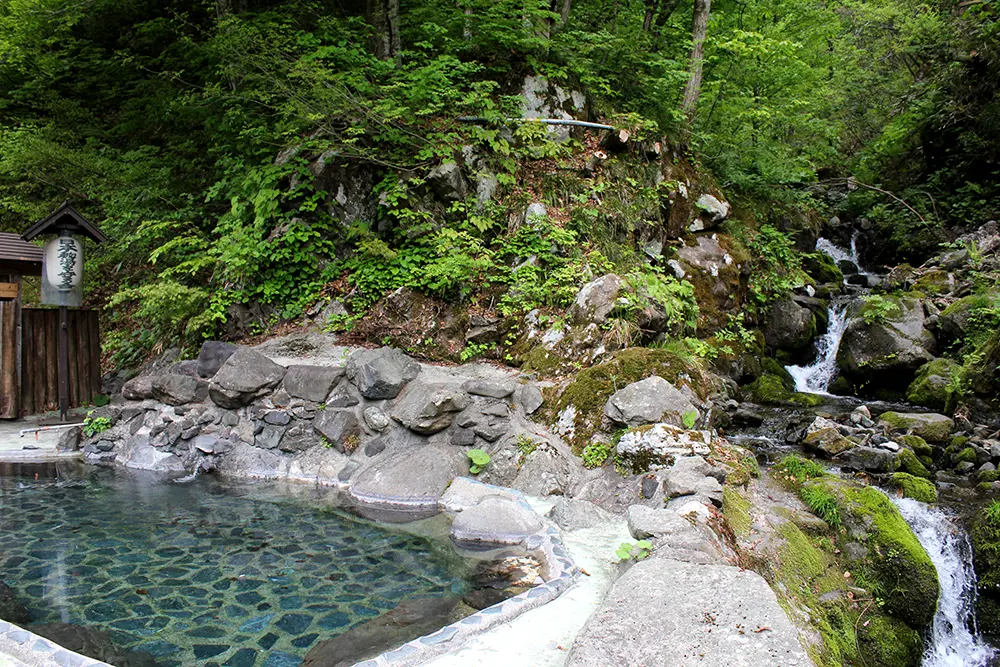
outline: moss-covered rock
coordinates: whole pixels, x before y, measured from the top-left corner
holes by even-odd
[[[954,410],[958,397],[955,390],[956,380],[960,375],[962,369],[960,365],[948,359],[938,358],[926,364],[919,369],[915,378],[908,388],[906,394],[906,399],[912,403],[933,409],[949,412]]]
[[[958,452],[954,457],[955,464],[966,463],[971,463],[975,464],[977,461],[977,455],[976,450],[972,447],[966,447]]]
[[[897,470],[901,471],[910,475],[922,478],[929,479],[931,474],[927,467],[922,463],[914,452],[906,448],[902,448],[897,455]]]
[[[911,286],[910,291],[916,296],[933,296],[947,293],[951,291],[954,286],[954,279],[947,271],[935,268],[925,272]]]
[[[738,539],[749,537],[752,524],[750,513],[751,503],[737,490],[727,483],[723,490],[723,513],[730,528]]]
[[[995,645],[1000,639],[1000,501],[993,500],[978,513],[972,527],[971,538],[973,546],[974,566],[976,571],[978,584],[977,616],[979,629]]]
[[[816,252],[803,255],[802,260],[802,268],[817,284],[828,283],[833,283],[838,284],[842,283],[844,278],[843,273],[831,256],[821,252]]]
[[[891,475],[890,482],[893,487],[900,491],[903,496],[926,503],[932,503],[937,502],[938,498],[937,488],[929,481],[904,472],[898,472]]]
[[[782,377],[765,373],[745,388],[753,402],[764,405],[785,405],[809,407],[814,407],[823,404],[824,400],[821,396],[796,392],[790,390],[786,387]]]
[[[918,457],[929,457],[933,456],[934,448],[921,437],[916,435],[904,435],[897,437],[897,442],[903,446],[911,448]]]
[[[928,442],[937,443],[946,442],[954,426],[953,420],[943,415],[932,413],[913,413],[885,412],[880,415],[880,420],[892,433],[917,435]]]
[[[884,615],[877,615],[862,623],[858,629],[858,639],[864,659],[863,665],[877,665],[885,667],[916,667],[922,664],[923,644],[921,634],[901,621]]]
[[[936,569],[910,527],[892,502],[884,493],[873,487],[831,477],[807,481],[802,487],[820,489],[835,499],[839,515],[847,532],[840,537],[845,542],[854,542],[864,547],[864,555],[859,560],[858,582],[874,591],[885,600],[884,610],[918,631],[930,626],[935,613],[939,589]],[[844,544],[842,550],[850,552],[855,550]]]
[[[676,387],[688,386],[699,398],[706,398],[709,387],[709,375],[704,371],[705,362],[678,345],[667,348],[630,348],[617,352],[607,361],[579,372],[556,400],[549,402],[552,406],[546,414],[552,422],[571,405],[575,410],[573,433],[568,438],[578,452],[588,443],[592,434],[600,428],[606,403],[615,392],[630,384],[655,375],[665,379]]]
[[[989,294],[976,294],[961,298],[951,304],[940,313],[938,321],[938,334],[941,344],[948,345],[959,342],[965,338],[968,327],[970,315],[976,310],[991,307],[994,296]]]

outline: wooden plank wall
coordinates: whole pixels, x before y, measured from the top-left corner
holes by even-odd
[[[21,415],[35,414],[59,409],[58,384],[58,340],[59,312],[55,309],[22,309],[22,340]],[[97,311],[69,310],[68,315],[69,345],[69,404],[71,408],[90,403],[101,388],[99,323]]]
[[[17,358],[18,347],[17,342],[19,304],[15,301],[0,301],[0,419],[12,419],[18,416],[19,381]]]

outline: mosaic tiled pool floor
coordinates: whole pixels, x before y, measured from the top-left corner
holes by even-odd
[[[463,594],[471,564],[460,559],[446,542],[416,537],[360,521],[322,501],[291,500],[261,485],[226,486],[209,477],[180,485],[103,469],[74,475],[75,479],[39,480],[0,476],[0,575],[28,607],[35,622],[69,622],[106,629],[121,646],[153,654],[161,667],[197,665],[236,667],[295,667],[313,645],[396,607],[403,599]]]

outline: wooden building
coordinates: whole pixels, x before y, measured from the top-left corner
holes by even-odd
[[[59,409],[57,340],[59,328],[58,311],[54,309],[22,308],[22,277],[27,276],[41,276],[43,268],[43,248],[25,241],[16,234],[0,233],[0,419],[9,419]],[[100,391],[100,342],[97,311],[73,310],[69,312],[69,387],[70,407],[89,404]]]

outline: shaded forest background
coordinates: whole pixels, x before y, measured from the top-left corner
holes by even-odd
[[[443,299],[481,306],[516,280],[505,257],[544,249],[573,226],[555,224],[528,237],[509,225],[509,211],[544,194],[529,186],[534,163],[562,164],[591,148],[577,141],[556,145],[541,129],[521,125],[511,137],[501,121],[520,114],[518,92],[527,74],[586,91],[592,119],[677,145],[737,203],[740,223],[757,230],[777,211],[798,209],[870,220],[886,243],[880,259],[917,261],[963,226],[976,226],[1000,213],[1000,24],[995,1],[850,0],[716,0],[708,11],[706,0],[566,0],[556,3],[502,0],[335,2],[244,0],[0,0],[0,230],[20,232],[63,200],[71,200],[115,240],[91,253],[88,302],[107,309],[107,349],[115,365],[135,363],[168,344],[191,344],[222,332],[234,305],[265,304],[272,325],[299,317],[323,296],[343,298],[353,315],[333,324],[345,327],[390,290],[404,285]],[[463,146],[477,147],[498,175],[499,193],[486,208],[455,201],[440,220],[417,203],[413,193],[433,166],[455,159]],[[377,175],[367,196],[379,203],[371,215],[345,226],[322,205],[328,196],[307,169],[314,156]],[[606,268],[629,260],[606,249],[574,259],[557,259],[507,306],[505,315],[564,302],[579,283],[581,262]],[[707,19],[703,75],[694,104],[684,91],[691,85],[692,26],[696,5]],[[834,207],[817,192],[848,177],[891,193],[908,204],[861,186]],[[458,121],[461,116],[483,117],[478,125]]]

